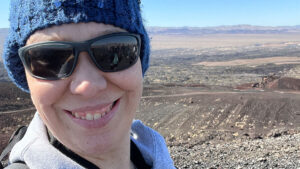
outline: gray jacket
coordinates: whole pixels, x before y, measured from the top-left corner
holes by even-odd
[[[49,143],[47,132],[45,127],[37,112],[33,119],[28,127],[27,131],[23,138],[14,146],[9,157],[10,164],[17,161],[24,161],[29,168],[34,169],[64,169],[68,168],[77,169],[82,169],[83,167],[78,164],[68,157],[63,154]],[[131,127],[133,135],[131,139],[137,146],[141,152],[146,162],[152,166],[153,166],[153,169],[171,169],[175,168],[172,160],[170,157],[167,147],[163,138],[161,135],[152,129],[142,124],[142,122],[138,120],[134,120]]]

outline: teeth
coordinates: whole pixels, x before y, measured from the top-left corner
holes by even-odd
[[[93,120],[93,115],[89,113],[87,113],[86,116],[86,120]]]
[[[87,111],[89,112],[73,112],[71,113],[73,117],[75,117],[79,119],[86,120],[95,120],[99,119],[104,116],[110,111],[112,110],[113,104],[112,104],[108,107],[110,108],[107,108],[103,113],[103,110],[98,110],[95,112]]]
[[[101,118],[101,114],[97,113],[95,114],[94,115],[94,120],[96,120],[100,118]]]

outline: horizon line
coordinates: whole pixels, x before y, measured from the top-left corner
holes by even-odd
[[[242,26],[259,27],[274,27],[272,28],[281,27],[297,27],[299,26],[300,28],[300,24],[296,25],[289,25],[273,26],[259,25],[243,24],[236,24],[234,25],[225,25],[209,26],[153,26],[155,25],[149,26],[145,26],[146,28],[150,27],[165,28],[206,28],[223,27],[229,27]],[[9,29],[9,27],[0,27],[0,29]]]

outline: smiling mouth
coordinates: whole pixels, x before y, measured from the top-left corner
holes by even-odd
[[[116,104],[119,99],[106,106],[96,110],[86,111],[68,111],[68,113],[72,115],[74,118],[78,119],[91,121],[100,119],[106,116],[113,108]]]

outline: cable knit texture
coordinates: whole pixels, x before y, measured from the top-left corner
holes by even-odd
[[[63,154],[49,143],[46,128],[39,116],[37,112],[33,119],[28,128],[26,133],[22,139],[14,146],[11,152],[9,159],[10,163],[18,161],[24,161],[29,168],[34,169],[64,169],[68,168],[77,169],[82,169],[84,168],[68,157]],[[133,135],[131,139],[137,146],[142,154],[146,162],[147,163],[152,166],[153,169],[175,169],[174,165],[167,148],[164,140],[162,136],[158,133],[152,129],[142,124],[142,122],[138,120],[133,121],[131,128]]]
[[[35,31],[49,27],[54,25],[58,25],[70,23],[93,22],[109,24],[122,28],[132,33],[136,33],[141,35],[142,42],[141,55],[142,70],[144,75],[149,66],[149,53],[150,49],[149,42],[149,38],[143,24],[138,0],[11,0],[10,9],[10,18],[9,16],[10,26],[9,33],[4,46],[3,58],[5,67],[8,73],[8,75],[15,84],[24,91],[29,92],[28,86],[25,75],[24,68],[18,55],[18,49],[24,46],[29,36],[33,34]]]

